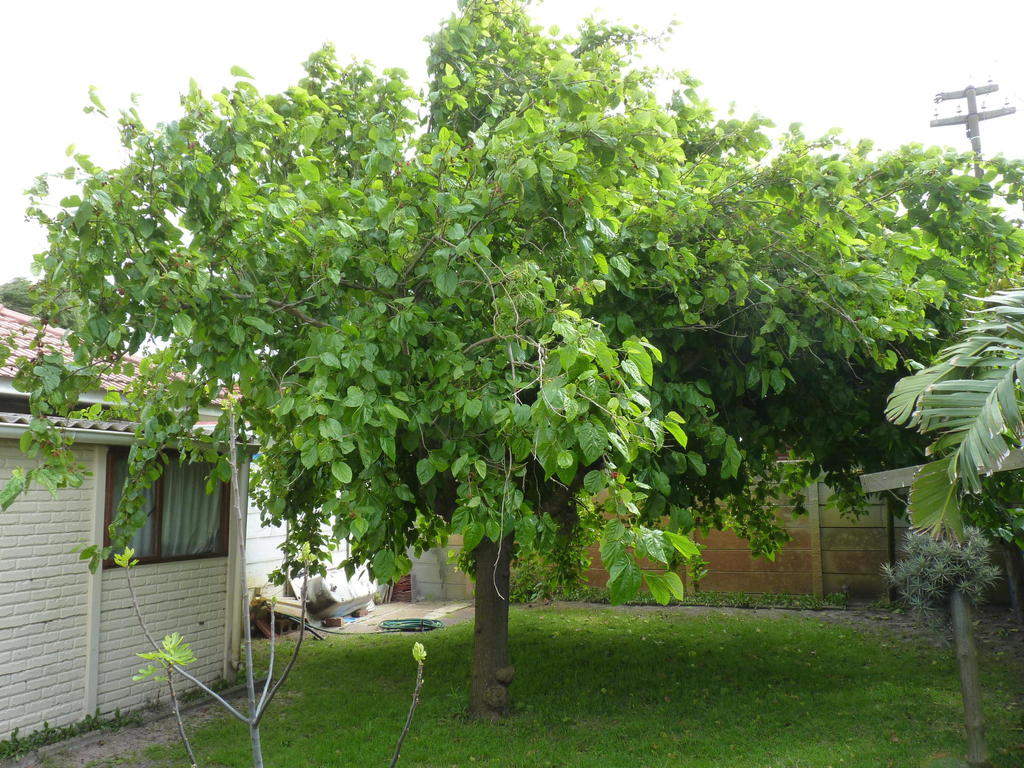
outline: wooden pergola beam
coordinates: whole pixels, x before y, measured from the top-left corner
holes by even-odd
[[[862,487],[865,493],[873,493],[910,487],[917,472],[925,465],[916,465],[907,467],[862,475],[860,479]],[[1024,450],[1018,449],[1010,452],[1004,461],[991,472],[1000,472],[1024,468]]]

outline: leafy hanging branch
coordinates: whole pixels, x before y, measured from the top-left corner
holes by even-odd
[[[241,619],[243,630],[243,648],[245,663],[247,710],[242,712],[202,681],[183,668],[195,659],[189,644],[176,631],[158,643],[148,628],[133,584],[131,568],[139,562],[134,559],[134,550],[128,547],[112,556],[115,564],[123,568],[134,612],[142,631],[153,650],[137,654],[141,658],[150,661],[150,665],[140,670],[133,680],[156,679],[166,682],[180,738],[188,756],[192,768],[196,768],[196,758],[185,730],[173,678],[179,675],[213,698],[234,717],[249,727],[253,768],[264,768],[260,730],[260,724],[270,704],[294,667],[305,635],[306,619],[306,593],[312,557],[307,546],[303,548],[300,627],[293,651],[283,672],[275,680],[275,660],[276,638],[271,636],[267,675],[261,693],[257,689],[254,666],[248,589],[241,590]],[[236,416],[236,399],[229,394],[223,398],[229,426],[226,461],[230,471],[230,505],[236,528],[240,532],[245,530],[242,472],[237,439],[239,425]],[[246,537],[239,534],[237,556],[239,584],[245,585],[246,567]],[[270,626],[275,627],[273,607],[271,603]]]

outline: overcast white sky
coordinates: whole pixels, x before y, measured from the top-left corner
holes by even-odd
[[[208,94],[233,80],[228,71],[236,63],[250,72],[261,91],[280,91],[301,77],[301,62],[325,41],[335,42],[340,58],[370,59],[379,67],[404,67],[421,84],[427,47],[422,39],[456,8],[456,0],[419,0],[250,2],[215,0],[156,3],[151,0],[51,0],[6,4],[0,31],[0,81],[3,107],[0,142],[4,155],[0,173],[0,281],[30,273],[31,256],[45,245],[39,228],[25,222],[23,191],[37,174],[65,168],[64,150],[70,142],[102,164],[115,164],[119,156],[115,131],[99,117],[83,115],[89,85],[95,85],[112,114],[129,103],[130,93],[140,93],[142,117],[149,123],[175,118],[179,94],[193,76]],[[673,18],[682,22],[664,51],[652,53],[651,63],[692,72],[704,83],[703,94],[723,111],[733,102],[739,115],[761,112],[781,125],[801,121],[811,135],[839,126],[850,138],[871,138],[886,149],[911,141],[969,148],[961,127],[930,129],[933,93],[996,80],[1002,91],[985,98],[987,109],[1003,106],[1007,98],[1019,114],[982,123],[983,151],[1024,158],[1024,4],[1018,0],[776,0],[770,3],[756,0],[603,0],[597,4],[571,0],[550,0],[532,8],[538,21],[568,30],[590,12],[660,30]],[[953,113],[953,103],[940,106],[942,116]]]

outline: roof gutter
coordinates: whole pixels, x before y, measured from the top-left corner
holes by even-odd
[[[60,428],[62,432],[71,435],[75,443],[109,445],[133,445],[136,441],[134,434],[109,430],[84,429],[76,428]],[[17,424],[0,424],[0,438],[6,438],[19,439],[23,433],[29,430],[29,425]]]

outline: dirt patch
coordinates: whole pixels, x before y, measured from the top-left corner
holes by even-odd
[[[129,766],[133,768],[152,768],[152,763],[141,756],[140,744],[146,747],[175,743],[178,738],[177,727],[169,709],[161,708],[144,712],[144,723],[112,731],[98,731],[63,742],[45,747],[31,754],[16,760],[0,760],[0,768],[111,768]],[[220,710],[208,702],[201,702],[188,709],[184,714],[186,729],[190,731],[221,714]]]

